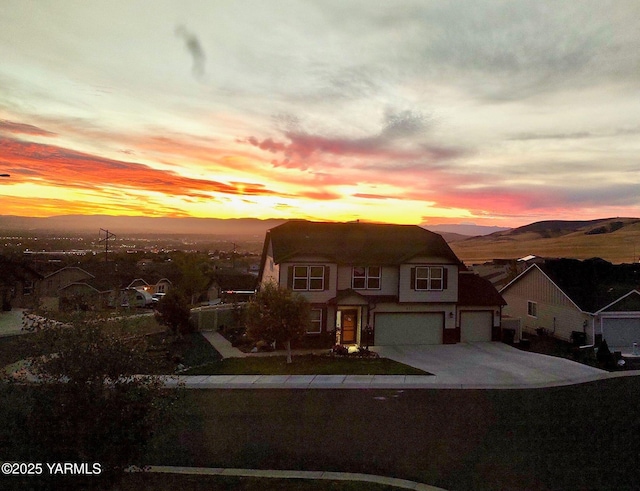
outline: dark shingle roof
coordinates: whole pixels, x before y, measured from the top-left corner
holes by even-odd
[[[247,274],[216,272],[214,280],[222,290],[240,290],[244,291],[255,290],[257,286],[257,278],[255,275]]]
[[[315,222],[293,220],[267,231],[267,239],[272,241],[274,261],[280,263],[298,255],[315,255],[324,257],[333,262],[345,264],[394,265],[400,264],[417,255],[439,256],[455,264],[460,264],[459,260],[441,236],[415,225],[404,225],[382,224],[352,222],[348,223]]]
[[[467,273],[460,273],[459,278],[458,290],[459,296],[458,305],[465,306],[492,306],[507,305],[502,296],[490,281],[475,274]]]
[[[582,261],[571,259],[565,259],[549,260],[538,266],[579,308],[586,312],[595,312],[615,301],[631,291],[640,289],[640,264],[621,264],[615,265],[598,258]]]

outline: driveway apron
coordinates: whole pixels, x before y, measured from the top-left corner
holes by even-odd
[[[606,374],[605,371],[565,359],[523,351],[503,343],[495,342],[483,342],[481,343],[462,343],[451,345],[383,346],[373,348],[382,356],[421,369],[434,374],[434,385],[457,385],[485,387],[490,386],[523,386],[552,385],[598,378]]]

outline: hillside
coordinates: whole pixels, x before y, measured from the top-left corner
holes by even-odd
[[[607,218],[587,221],[546,221],[536,222],[522,227],[456,242],[450,244],[455,253],[467,264],[478,264],[498,258],[519,258],[530,254],[547,257],[563,257],[581,259],[600,257],[613,263],[627,263],[638,261],[640,253],[640,218]]]
[[[235,237],[246,236],[258,236],[263,237],[267,230],[284,222],[276,219],[261,220],[252,218],[228,219],[181,217],[152,217],[96,215],[87,216],[79,215],[66,215],[43,218],[10,216],[0,216],[0,231],[29,231],[40,233],[68,232],[73,233],[94,233],[98,235],[99,229],[107,229],[120,236],[126,234],[138,236],[168,234],[231,236]]]

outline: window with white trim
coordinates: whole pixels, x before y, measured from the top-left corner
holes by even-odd
[[[415,282],[414,286],[415,290],[443,290],[444,286],[444,276],[443,267],[415,267]]]
[[[323,313],[322,309],[318,308],[319,309],[311,309],[310,313],[311,321],[309,328],[306,332],[309,334],[318,334],[322,332],[322,327]]]
[[[324,286],[325,266],[293,266],[293,290],[300,291],[320,291],[324,290]]]
[[[381,268],[378,266],[363,266],[361,267],[353,267],[352,272],[352,289],[380,289],[381,273]]]
[[[532,301],[528,301],[527,304],[527,312],[529,316],[533,317],[537,317],[537,303]]]

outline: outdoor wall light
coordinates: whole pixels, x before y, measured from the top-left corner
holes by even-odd
[[[449,318],[452,319],[453,319],[454,315],[454,314],[453,312],[449,312]]]

